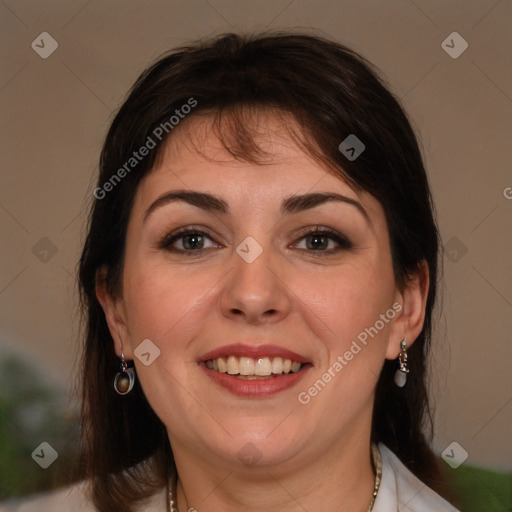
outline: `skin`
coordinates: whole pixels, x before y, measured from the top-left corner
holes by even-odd
[[[135,358],[136,371],[150,404],[166,426],[179,473],[178,500],[181,512],[193,506],[200,512],[334,510],[367,511],[375,482],[370,455],[370,428],[375,385],[385,359],[397,359],[403,336],[410,345],[422,330],[429,274],[425,264],[403,291],[398,289],[394,279],[387,226],[381,205],[371,194],[353,191],[341,177],[332,174],[298,148],[289,138],[281,120],[268,114],[257,116],[258,143],[271,157],[265,166],[237,161],[228,154],[210,128],[209,117],[187,119],[186,128],[175,131],[155,169],[143,179],[137,191],[129,222],[121,295],[112,297],[99,277],[96,292],[103,307],[118,355],[134,360],[133,350],[145,339],[150,339],[162,353],[149,367]],[[249,339],[279,345],[304,355],[313,366],[298,385],[268,398],[241,398],[214,384],[197,365],[198,357],[215,348]],[[364,329],[371,326],[397,301],[404,307],[307,405],[300,404],[296,396],[317,381]],[[154,210],[144,222],[144,213],[161,194],[178,189],[189,189],[220,195],[229,205],[229,214],[207,212],[183,202],[172,202]],[[282,200],[293,194],[333,191],[358,201],[366,211],[371,223],[351,204],[329,201],[313,209],[282,216],[279,210]],[[203,251],[192,257],[157,246],[160,238],[178,228],[197,224],[208,236],[202,237]],[[347,236],[354,247],[325,254],[311,246],[311,238],[303,238],[318,225],[329,227]],[[246,263],[235,250],[248,235],[254,238],[264,251],[253,263]],[[249,468],[238,457],[239,450],[250,441],[262,457]],[[187,236],[174,240],[173,246],[186,251]],[[340,248],[334,240],[327,238],[325,251]]]

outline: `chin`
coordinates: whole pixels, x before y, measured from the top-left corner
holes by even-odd
[[[303,451],[307,436],[303,430],[296,432],[290,431],[289,425],[282,429],[278,426],[283,420],[282,414],[280,417],[252,422],[249,426],[245,418],[240,425],[229,424],[235,428],[230,429],[231,436],[228,441],[224,438],[214,449],[219,452],[218,447],[222,447],[219,454],[222,458],[232,461],[240,470],[240,465],[250,468],[274,466],[285,463],[293,459]],[[211,443],[211,437],[206,441]]]

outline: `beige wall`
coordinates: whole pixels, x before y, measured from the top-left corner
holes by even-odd
[[[2,245],[0,279],[0,351],[12,347],[37,364],[48,380],[68,387],[76,354],[77,323],[73,275],[84,231],[85,209],[90,200],[101,142],[114,110],[144,66],[162,52],[189,39],[230,30],[301,27],[311,27],[355,48],[380,68],[411,115],[421,136],[446,248],[444,314],[438,328],[440,339],[435,353],[437,411],[435,447],[440,451],[455,440],[469,452],[469,462],[512,469],[512,390],[510,385],[512,345],[512,175],[511,168],[512,102],[512,2],[453,0],[330,1],[280,0],[247,1],[215,0],[124,2],[73,0],[6,0],[0,3],[2,69],[0,80],[1,135],[0,222]],[[444,51],[440,43],[455,30],[470,44],[467,50],[455,60]],[[57,51],[44,60],[30,46],[39,33],[48,32],[59,44]],[[31,250],[42,237],[48,237],[58,250],[47,263],[40,261]],[[467,253],[461,257],[452,238],[467,247]]]

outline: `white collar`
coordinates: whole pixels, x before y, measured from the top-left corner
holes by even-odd
[[[416,477],[398,458],[393,452],[382,443],[378,443],[378,447],[382,458],[382,473],[381,482],[372,512],[433,512],[460,512]]]

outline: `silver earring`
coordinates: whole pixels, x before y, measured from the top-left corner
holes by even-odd
[[[122,353],[120,365],[120,371],[116,375],[114,381],[114,388],[116,392],[120,395],[127,395],[132,389],[134,385],[135,379],[135,375],[133,367],[128,368],[125,358],[124,353]]]
[[[399,361],[399,369],[396,370],[394,377],[394,381],[397,386],[401,388],[405,386],[407,378],[407,373],[409,373],[409,369],[407,367],[407,343],[405,337],[401,342],[401,351],[398,357]]]

